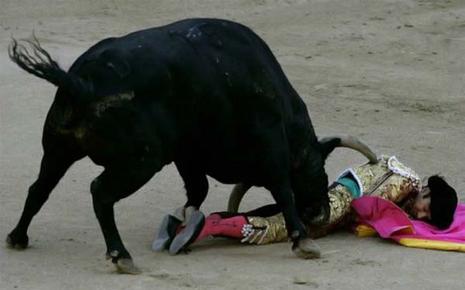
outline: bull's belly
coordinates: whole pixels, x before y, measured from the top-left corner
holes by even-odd
[[[206,174],[214,178],[220,182],[228,184],[233,184],[243,182],[250,178],[247,173],[245,168],[236,162],[227,162],[222,160],[216,162],[213,164],[208,164],[206,170]]]
[[[220,182],[228,184],[245,183],[256,185],[262,185],[262,173],[259,165],[260,163],[258,155],[253,158],[247,155],[243,152],[234,152],[226,151],[228,152],[214,154],[210,153],[206,159],[205,166],[206,174],[212,177]]]

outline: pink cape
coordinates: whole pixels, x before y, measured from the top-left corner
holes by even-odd
[[[453,222],[449,228],[442,230],[422,221],[409,219],[405,212],[392,202],[375,196],[363,196],[352,201],[352,206],[359,218],[359,222],[371,226],[382,238],[391,239],[406,246],[446,250],[465,251],[465,204],[459,203],[456,210]]]

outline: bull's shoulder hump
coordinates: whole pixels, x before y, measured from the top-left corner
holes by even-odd
[[[215,18],[189,18],[181,20],[163,26],[152,28],[155,29],[187,29],[193,26],[204,24],[208,24],[212,26],[223,27],[234,27],[239,28],[245,30],[249,32],[254,32],[250,28],[240,23],[225,19]]]
[[[199,40],[205,38],[202,36],[210,36],[214,35],[220,38],[230,38],[239,40],[243,38],[260,38],[252,29],[242,24],[230,20],[215,18],[191,18],[182,20],[160,27],[159,29],[169,33],[171,35],[181,36],[189,40]]]
[[[215,34],[222,37],[251,37],[261,39],[253,30],[242,24],[230,20],[213,18],[190,18],[177,21],[166,25],[135,31],[128,34],[116,37],[112,37],[104,39],[98,42],[85,51],[82,55],[78,57],[69,70],[77,69],[84,62],[97,57],[105,50],[117,48],[121,49],[127,46],[131,47],[131,43],[140,42],[157,44],[158,46],[162,46],[164,41],[167,41],[167,36],[174,34],[181,34],[186,37],[190,37],[194,36],[196,31],[200,31],[206,34]]]

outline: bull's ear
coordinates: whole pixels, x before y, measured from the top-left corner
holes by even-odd
[[[341,142],[341,138],[337,137],[327,137],[319,140],[319,141],[321,148],[323,158],[326,159],[331,152],[337,147],[339,146]]]
[[[129,75],[131,71],[131,68],[129,64],[126,59],[125,55],[121,50],[113,49],[109,49],[104,51],[103,51],[100,56],[100,61],[102,61],[104,65],[112,70],[121,78],[123,78]]]

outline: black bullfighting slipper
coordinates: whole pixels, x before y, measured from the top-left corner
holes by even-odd
[[[205,223],[205,218],[204,214],[200,211],[194,211],[187,222],[185,227],[182,231],[178,233],[172,241],[169,247],[169,253],[172,255],[176,255],[182,250],[186,249],[193,242],[194,242],[197,237],[201,231]]]
[[[159,252],[169,248],[172,241],[176,234],[177,229],[181,224],[183,222],[176,217],[172,215],[168,214],[163,219],[157,234],[152,244],[152,250]]]

